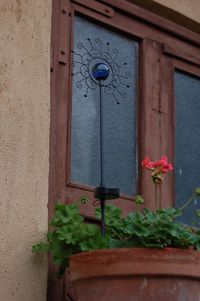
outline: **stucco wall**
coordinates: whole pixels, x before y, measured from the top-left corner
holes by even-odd
[[[200,1],[198,0],[157,0],[153,1],[156,2],[174,10],[175,11],[180,13],[186,16],[199,23],[200,23]]]
[[[199,0],[126,0],[142,7],[143,7],[149,11],[153,12],[170,20],[185,27],[194,31],[200,33],[200,4]]]
[[[0,7],[0,300],[11,301],[45,301],[46,290],[47,268],[46,256],[32,255],[31,248],[32,244],[43,238],[47,230],[47,223],[49,145],[50,73],[49,75],[50,54],[51,18],[51,0],[0,0]]]

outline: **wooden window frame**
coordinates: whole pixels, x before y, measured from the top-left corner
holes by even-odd
[[[53,0],[51,55],[51,114],[50,137],[50,160],[49,183],[49,221],[52,217],[56,201],[71,202],[81,194],[88,193],[91,198],[93,193],[92,189],[70,184],[68,180],[70,171],[70,134],[71,122],[70,118],[71,104],[71,63],[71,46],[73,41],[72,26],[74,14],[78,13],[93,19],[125,33],[137,39],[140,44],[140,56],[139,110],[138,114],[139,122],[138,126],[139,162],[147,154],[157,160],[162,154],[166,154],[171,162],[174,162],[174,133],[175,119],[173,78],[175,67],[200,77],[200,35],[145,10],[124,0]],[[55,274],[56,269],[49,256],[48,291],[48,301],[69,300],[67,296],[70,290],[66,281],[57,280]],[[139,168],[139,193],[143,195],[146,201],[145,206],[155,208],[154,191],[154,186],[149,180],[149,176]],[[161,206],[169,206],[173,204],[174,188],[174,175],[169,174],[161,188]],[[126,213],[135,209],[132,198],[122,196],[121,200],[117,201]],[[81,208],[83,214],[91,220],[93,207],[89,205],[85,211]]]

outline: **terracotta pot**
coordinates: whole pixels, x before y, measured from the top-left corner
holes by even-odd
[[[191,250],[181,249],[173,249],[167,248],[161,250],[157,249],[133,248],[131,249],[97,250],[97,251],[82,253],[72,256],[70,260],[70,264],[71,280],[75,287],[78,299],[78,301],[171,301],[200,301],[200,252]]]

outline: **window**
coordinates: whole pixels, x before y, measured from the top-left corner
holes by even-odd
[[[57,193],[54,199],[62,199],[70,202],[78,198],[82,195],[86,195],[91,201],[83,214],[89,218],[93,217],[93,187],[98,186],[99,178],[99,117],[98,90],[94,83],[89,82],[87,75],[92,62],[87,61],[87,51],[92,48],[93,53],[100,51],[106,60],[110,54],[111,63],[116,64],[117,80],[121,81],[121,85],[110,85],[104,89],[105,139],[105,177],[108,185],[120,187],[121,191],[120,199],[116,201],[126,212],[134,209],[133,198],[137,193],[141,193],[145,196],[147,206],[155,207],[153,187],[149,180],[148,175],[143,174],[138,163],[145,155],[149,155],[154,159],[158,159],[162,154],[166,154],[171,162],[177,165],[176,182],[172,175],[168,175],[161,191],[162,205],[167,206],[171,205],[176,195],[180,198],[180,160],[185,161],[182,151],[182,145],[193,130],[193,126],[197,127],[198,123],[197,114],[199,81],[192,76],[199,76],[199,35],[191,32],[159,17],[149,13],[129,3],[124,5],[123,1],[117,1],[105,0],[100,2],[95,0],[85,1],[74,0],[70,1],[60,1],[60,6],[56,8],[59,19],[54,27],[53,40],[53,54],[54,52],[52,79],[52,126],[54,130],[51,136],[52,146],[52,159],[57,180]],[[187,133],[182,131],[183,114],[189,114],[188,121],[192,120],[195,113],[195,119]],[[195,89],[193,94],[195,99],[187,103],[184,88]],[[190,112],[182,104],[182,94],[185,98],[185,102],[190,108]],[[198,145],[197,140],[195,146],[191,151],[196,152]],[[93,61],[98,60],[99,54],[93,57]],[[129,74],[129,78],[123,78],[124,74]],[[127,95],[127,99],[123,99],[123,93]]]
[[[188,73],[184,73],[178,70],[175,70],[175,97],[176,101],[175,110],[176,122],[175,126],[176,130],[175,164],[176,178],[176,206],[180,207],[191,195],[195,188],[200,186],[200,166],[199,162],[200,156],[200,120],[199,116],[200,110],[200,78],[194,76]],[[195,198],[193,202],[190,206],[184,213],[183,222],[190,224],[194,221],[195,211],[200,207]],[[199,221],[195,226],[200,226]]]
[[[161,206],[170,206],[174,204],[179,205],[198,184],[199,176],[199,125],[200,59],[200,35],[146,11],[124,0],[70,0],[54,1],[52,44],[51,77],[52,101],[51,110],[50,185],[49,216],[52,216],[54,204],[59,200],[66,202],[72,202],[84,195],[88,197],[90,201],[85,210],[81,208],[82,212],[90,221],[94,219],[94,200],[93,191],[99,180],[99,141],[98,88],[90,88],[90,84],[87,80],[88,65],[81,70],[86,76],[74,75],[81,71],[78,56],[84,57],[88,49],[100,50],[107,48],[108,52],[117,49],[118,57],[116,61],[122,74],[130,74],[128,81],[121,81],[122,86],[113,93],[114,86],[104,92],[105,132],[105,177],[108,185],[120,187],[121,191],[120,199],[113,201],[123,209],[125,213],[134,210],[133,198],[137,194],[143,194],[147,206],[155,209],[154,188],[148,175],[141,170],[139,162],[148,154],[154,161],[162,155],[167,155],[169,159],[175,166],[175,177],[172,173],[167,175],[164,183],[161,188]],[[184,216],[184,222],[190,221],[190,215],[196,204],[194,203],[188,216]],[[123,100],[123,91],[127,93],[127,98]],[[73,54],[72,49],[79,55]],[[49,294],[53,296],[52,290]],[[116,96],[121,93],[121,97]]]
[[[96,24],[79,16],[75,16],[74,20],[73,63],[72,113],[71,132],[71,163],[70,182],[74,184],[96,187],[100,185],[100,98],[99,83],[92,78],[92,69],[96,64],[101,62],[106,63],[110,70],[109,76],[103,85],[102,90],[102,95],[104,138],[104,179],[106,187],[119,187],[122,194],[133,196],[137,194],[137,147],[136,138],[137,116],[138,76],[138,42],[128,36],[122,34],[114,31],[99,24]]]

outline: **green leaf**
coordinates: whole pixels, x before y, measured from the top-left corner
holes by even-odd
[[[80,202],[83,204],[85,204],[89,202],[89,200],[87,196],[83,196],[80,198]]]
[[[171,208],[159,209],[155,211],[146,208],[141,212],[132,212],[126,217],[122,217],[122,210],[111,204],[105,206],[106,236],[102,236],[100,227],[95,224],[86,224],[76,204],[67,205],[63,204],[57,204],[55,208],[55,213],[50,225],[54,227],[53,231],[49,232],[47,237],[49,242],[36,244],[32,248],[33,252],[51,252],[55,263],[60,267],[58,276],[61,277],[68,264],[69,257],[74,254],[84,251],[90,251],[100,249],[130,247],[134,246],[138,247],[155,248],[172,247],[187,248],[191,246],[200,251],[200,232],[176,221],[176,218],[182,214],[181,209]],[[96,216],[100,221],[101,217],[101,211],[98,207],[96,210]],[[200,209],[197,209],[197,215],[200,216]],[[141,203],[140,196],[136,202]],[[85,196],[82,201],[85,202]]]
[[[53,245],[51,246],[51,250],[55,264],[60,265],[62,265],[63,261],[67,260],[65,259],[67,258],[73,254],[73,251],[72,246],[68,245],[67,245],[61,241],[55,241]]]
[[[103,236],[100,232],[99,234],[88,239],[88,241],[84,241],[80,243],[81,252],[82,251],[90,251],[100,249],[104,249],[108,248],[109,244],[108,243],[108,238],[107,236]]]
[[[140,205],[140,204],[144,204],[144,200],[142,196],[141,195],[137,195],[134,200],[135,204]]]
[[[196,196],[200,196],[200,187],[197,187],[194,192],[194,193]]]
[[[142,213],[138,212],[133,212],[135,213],[131,213],[127,216],[126,221],[126,222],[135,224],[139,224],[143,222],[144,220],[144,215]]]
[[[108,223],[113,222],[113,220],[117,220],[121,219],[122,211],[121,209],[112,204],[108,205],[106,205],[105,208],[105,216],[106,224],[110,224]],[[96,208],[95,213],[95,214],[98,219],[101,219],[101,212],[100,208]]]
[[[65,270],[69,265],[69,260],[70,259],[67,258],[63,259],[63,260],[61,264],[60,263],[58,274],[57,272],[57,276],[60,280],[62,278],[65,272]]]
[[[36,253],[37,252],[45,252],[43,253],[49,252],[49,245],[50,244],[41,242],[37,244],[32,246],[32,252]]]
[[[148,243],[144,242],[143,245],[144,246],[147,248],[162,248],[165,246],[161,243]]]
[[[71,205],[60,204],[60,203],[55,206],[55,214],[53,219],[52,219],[50,224],[53,226],[58,227],[69,224],[74,223],[78,224],[84,221],[83,217],[80,214],[79,210],[76,204],[69,204]]]
[[[93,224],[84,224],[81,230],[82,235],[85,237],[91,237],[97,235],[101,234],[100,233],[100,229],[97,225]]]
[[[133,240],[129,241],[130,240],[124,240],[110,239],[109,242],[109,247],[112,248],[127,248],[135,246],[137,246],[137,245]]]
[[[173,218],[175,218],[182,215],[182,210],[181,210],[177,208],[170,207],[168,208],[163,209],[159,209],[156,211],[159,215],[159,213],[164,213]]]

